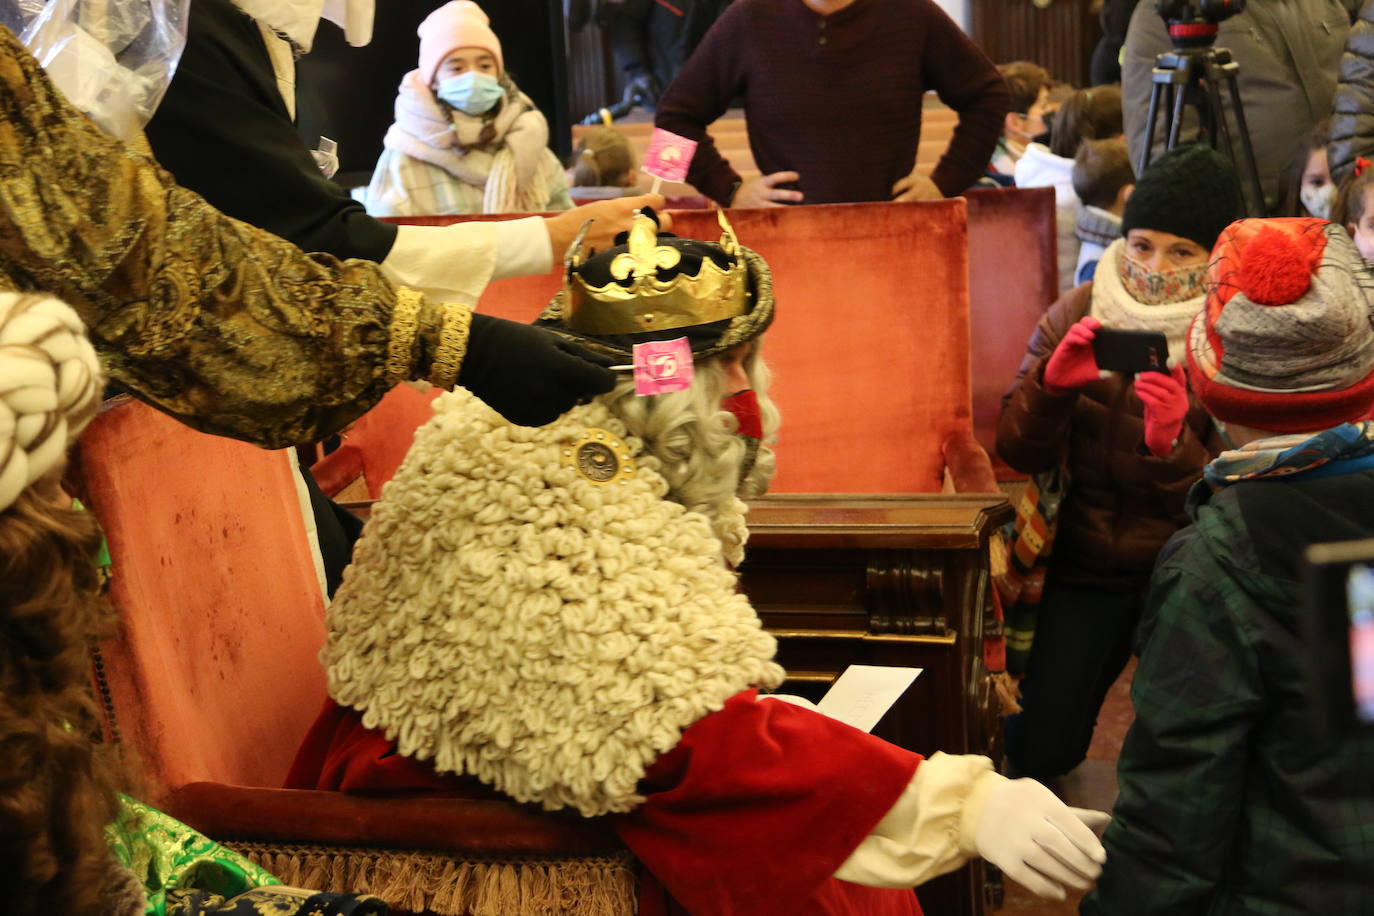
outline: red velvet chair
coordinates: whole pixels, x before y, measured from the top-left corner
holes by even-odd
[[[1053,188],[1017,189],[971,191],[967,196],[969,212],[969,306],[971,326],[972,387],[971,391],[974,435],[991,456],[998,480],[1023,479],[995,456],[996,426],[1002,398],[1014,378],[1035,325],[1058,294],[1057,237]]]
[[[290,885],[375,893],[404,910],[454,914],[626,914],[634,912],[634,877],[628,854],[602,823],[540,811],[505,801],[452,798],[385,799],[279,789],[293,755],[326,696],[318,653],[324,639],[323,604],[311,561],[290,462],[294,453],[264,451],[234,440],[201,434],[136,401],[124,401],[98,416],[80,440],[83,489],[106,534],[113,563],[112,599],[121,616],[120,635],[101,648],[111,719],[107,724],[146,773],[149,800],[198,829],[254,858]]]
[[[360,479],[366,488],[368,499],[380,498],[381,486],[398,471],[413,440],[413,432],[426,422],[432,414],[432,403],[440,389],[421,390],[405,383],[394,387],[374,408],[363,415],[342,434],[337,448],[314,463],[311,469],[321,490],[329,496],[335,496]]]

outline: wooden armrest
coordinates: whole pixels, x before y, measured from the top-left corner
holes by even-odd
[[[999,489],[990,460],[986,452],[969,431],[959,430],[950,433],[942,444],[942,453],[954,485],[955,493],[997,493]]]
[[[551,855],[597,855],[624,849],[605,818],[584,818],[570,812],[552,813],[506,800],[421,796],[363,796],[337,792],[246,787],[198,781],[178,788],[163,803],[168,813],[214,839],[317,845],[419,849],[468,856]]]

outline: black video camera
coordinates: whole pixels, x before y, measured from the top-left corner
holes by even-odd
[[[1329,736],[1338,737],[1357,728],[1374,728],[1374,540],[1310,545],[1305,554],[1306,600],[1302,622],[1319,722]]]
[[[1163,0],[1156,0],[1155,6],[1158,13],[1166,22],[1171,40],[1176,49],[1209,46],[1215,41],[1218,23],[1244,10],[1247,0]]]

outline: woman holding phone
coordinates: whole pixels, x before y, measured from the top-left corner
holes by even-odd
[[[1219,446],[1209,417],[1189,396],[1181,364],[1188,326],[1204,304],[1203,280],[1211,248],[1224,227],[1241,216],[1242,204],[1232,166],[1208,146],[1187,146],[1162,155],[1142,174],[1123,214],[1122,237],[1106,249],[1092,279],[1069,291],[1049,308],[1032,335],[1015,383],[1003,398],[996,449],[1008,466],[1030,475],[1063,469],[1069,482],[1061,504],[1030,656],[1021,686],[1023,713],[1007,722],[1007,755],[1015,773],[1050,782],[1070,771],[1085,758],[1103,699],[1131,656],[1134,633],[1155,555],[1186,520],[1183,499]],[[1108,367],[1147,369],[1148,363],[1106,361],[1104,352],[1132,353],[1131,341],[1103,339],[1104,365],[1094,355],[1094,342],[1103,329],[1161,334],[1169,355],[1154,353],[1161,372],[1112,373]]]

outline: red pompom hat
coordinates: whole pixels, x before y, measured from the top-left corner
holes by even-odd
[[[1374,403],[1374,330],[1371,326],[1371,295],[1374,284],[1356,247],[1341,228],[1318,218],[1244,219],[1231,224],[1219,237],[1209,270],[1206,304],[1189,329],[1188,370],[1192,388],[1208,411],[1219,420],[1277,432],[1311,432],[1366,417]]]

